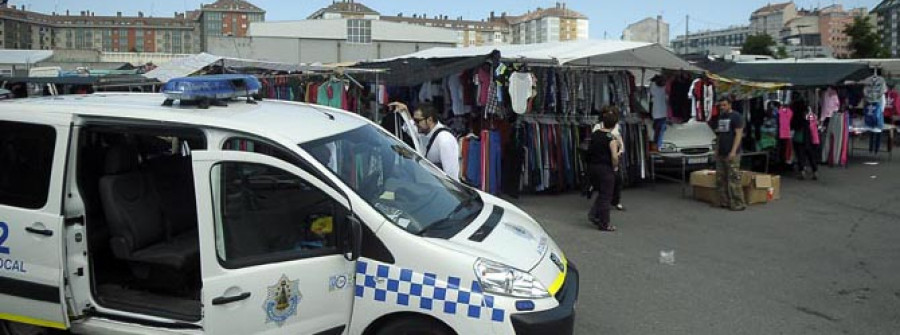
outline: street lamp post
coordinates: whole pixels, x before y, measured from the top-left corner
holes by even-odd
[[[798,58],[804,58],[804,44],[803,39],[802,28],[806,28],[811,26],[807,25],[797,25],[798,34],[800,41],[800,57]]]

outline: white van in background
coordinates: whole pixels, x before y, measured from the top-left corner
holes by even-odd
[[[29,77],[60,77],[63,71],[61,67],[56,66],[54,67],[33,67],[29,69]]]

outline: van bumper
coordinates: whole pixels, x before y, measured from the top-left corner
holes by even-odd
[[[579,290],[579,274],[574,264],[569,260],[567,276],[564,284],[561,290],[555,295],[560,305],[552,309],[538,312],[515,314],[510,316],[513,327],[517,335],[545,334],[574,334],[575,305],[577,301]]]

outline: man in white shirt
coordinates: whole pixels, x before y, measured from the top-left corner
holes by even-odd
[[[423,149],[424,156],[447,174],[453,180],[459,181],[459,161],[460,149],[455,137],[450,130],[438,121],[438,117],[437,110],[432,106],[426,104],[419,107],[414,113],[413,120],[420,133],[425,135],[421,143],[425,145]]]
[[[651,114],[653,118],[654,134],[654,141],[657,148],[661,147],[663,143],[663,137],[667,127],[668,103],[668,97],[665,88],[665,81],[661,76],[657,76],[652,79],[650,87],[651,105]]]

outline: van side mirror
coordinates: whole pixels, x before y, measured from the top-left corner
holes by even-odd
[[[345,259],[349,261],[356,261],[360,256],[362,248],[363,230],[362,224],[356,216],[352,214],[349,214],[347,219],[348,223],[348,244],[344,253]]]

